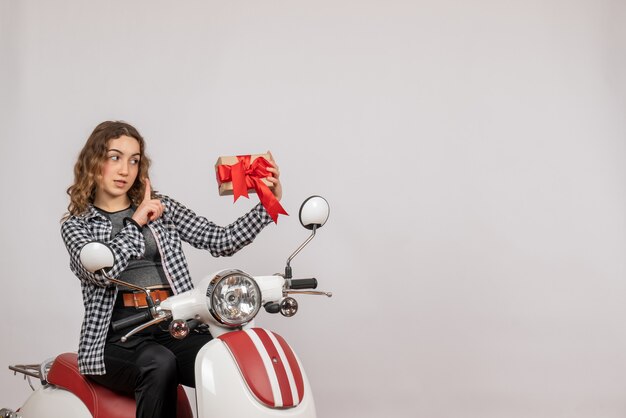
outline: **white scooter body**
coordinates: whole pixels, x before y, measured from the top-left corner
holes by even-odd
[[[274,408],[266,405],[257,398],[250,389],[228,347],[221,338],[215,338],[203,347],[197,355],[195,369],[197,417],[237,418],[243,417],[252,418],[315,418],[316,414],[313,396],[309,382],[298,359],[298,363],[304,386],[304,393],[297,405],[290,408]],[[83,402],[74,394],[62,388],[50,384],[36,390],[18,412],[21,418],[56,418],[60,416],[67,418],[92,418],[91,414]]]
[[[32,394],[18,412],[18,416],[24,418],[57,418],[61,416],[65,418],[92,418],[92,415],[83,402],[74,394],[64,389],[51,385],[38,389]]]

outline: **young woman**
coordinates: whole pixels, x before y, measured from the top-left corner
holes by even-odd
[[[116,286],[103,275],[86,271],[79,260],[79,252],[87,242],[98,241],[106,243],[114,253],[115,261],[107,275],[144,287],[152,288],[162,298],[194,288],[180,242],[185,241],[197,248],[209,250],[213,256],[229,256],[251,242],[264,227],[271,222],[271,218],[260,203],[228,227],[220,227],[200,216],[168,196],[156,194],[152,191],[148,173],[150,161],[145,154],[145,142],[135,128],[125,122],[107,121],[97,126],[82,149],[74,169],[75,181],[67,190],[71,201],[61,229],[62,236],[70,256],[70,268],[81,281],[85,315],[80,335],[78,358],[80,371],[98,383],[117,391],[134,394],[137,404],[137,417],[174,417],[178,383],[194,387],[194,365],[196,354],[212,337],[207,333],[192,333],[182,341],[171,338],[165,326],[154,325],[123,343],[119,339],[125,332],[113,332],[110,323],[136,313],[138,309],[145,309],[145,301],[140,300],[130,289]],[[282,193],[278,167],[272,160],[273,167],[268,168],[272,175],[268,180],[274,184],[273,193],[280,200]]]

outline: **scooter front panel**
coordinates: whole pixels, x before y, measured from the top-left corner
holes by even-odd
[[[312,418],[316,416],[313,398],[308,380],[295,355],[290,348],[286,353],[281,344],[286,344],[282,338],[278,339],[277,335],[261,329],[256,329],[252,337],[245,331],[231,332],[209,342],[198,354],[196,361],[196,386],[199,417],[209,417],[213,416],[239,418],[275,417]],[[245,357],[249,357],[246,371],[249,377],[255,377],[261,380],[255,383],[255,394],[246,379],[240,365],[231,351],[232,347]],[[277,378],[272,389],[267,367],[280,369],[279,364],[285,369],[295,369],[298,377],[287,377],[284,369],[282,378]],[[270,342],[274,345],[273,354],[264,353],[269,360],[269,367],[259,353],[258,345],[264,346]],[[257,393],[261,393],[266,399],[262,401]],[[257,336],[262,332],[267,333],[263,338]],[[255,334],[258,338],[257,345],[253,341]],[[229,340],[230,348],[224,340]],[[293,361],[297,368],[290,365]],[[274,364],[273,358],[278,359]]]
[[[249,388],[258,400],[269,407],[278,408],[289,408],[299,404],[303,393],[303,383],[299,367],[296,362],[290,362],[288,356],[293,360],[293,354],[289,346],[281,339],[285,345],[280,344],[276,335],[269,331],[259,328],[225,334],[220,337],[226,344]]]

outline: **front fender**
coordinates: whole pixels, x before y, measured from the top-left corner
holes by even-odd
[[[316,414],[312,392],[306,375],[298,359],[281,336],[260,328],[251,329],[227,333],[213,340],[203,347],[197,355],[195,368],[196,378],[196,393],[199,417],[217,416],[225,418],[245,417],[249,418],[268,417],[315,418]]]

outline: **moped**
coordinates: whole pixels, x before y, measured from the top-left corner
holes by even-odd
[[[149,326],[160,323],[168,323],[171,337],[182,339],[190,333],[208,329],[213,338],[198,352],[195,363],[196,399],[197,417],[226,418],[316,418],[316,412],[312,391],[304,369],[298,357],[282,336],[267,329],[255,327],[254,319],[262,307],[269,313],[280,313],[288,318],[296,314],[299,303],[290,295],[305,294],[332,296],[329,292],[314,291],[318,283],[315,278],[297,279],[292,278],[291,260],[314,238],[317,229],[324,225],[330,215],[327,201],[319,196],[311,196],[300,206],[299,217],[302,225],[313,232],[288,258],[284,272],[269,276],[252,276],[238,269],[221,270],[204,278],[193,290],[168,297],[164,301],[154,300],[149,289],[138,287],[111,277],[106,277],[113,283],[130,287],[145,294],[148,307],[135,315],[111,324],[115,330],[132,328],[122,338],[122,342]],[[65,353],[39,364],[15,365],[9,367],[15,374],[22,373],[34,391],[21,408],[16,411],[6,408],[0,410],[0,418],[102,418],[106,417],[131,418],[135,416],[135,400],[102,387],[79,373],[76,353]],[[105,271],[114,264],[113,253],[106,245],[98,242],[90,242],[81,249],[80,258],[86,269],[92,272]],[[178,386],[177,418],[193,418],[192,408],[183,388]],[[31,383],[30,378],[38,379],[41,384],[36,390]]]

